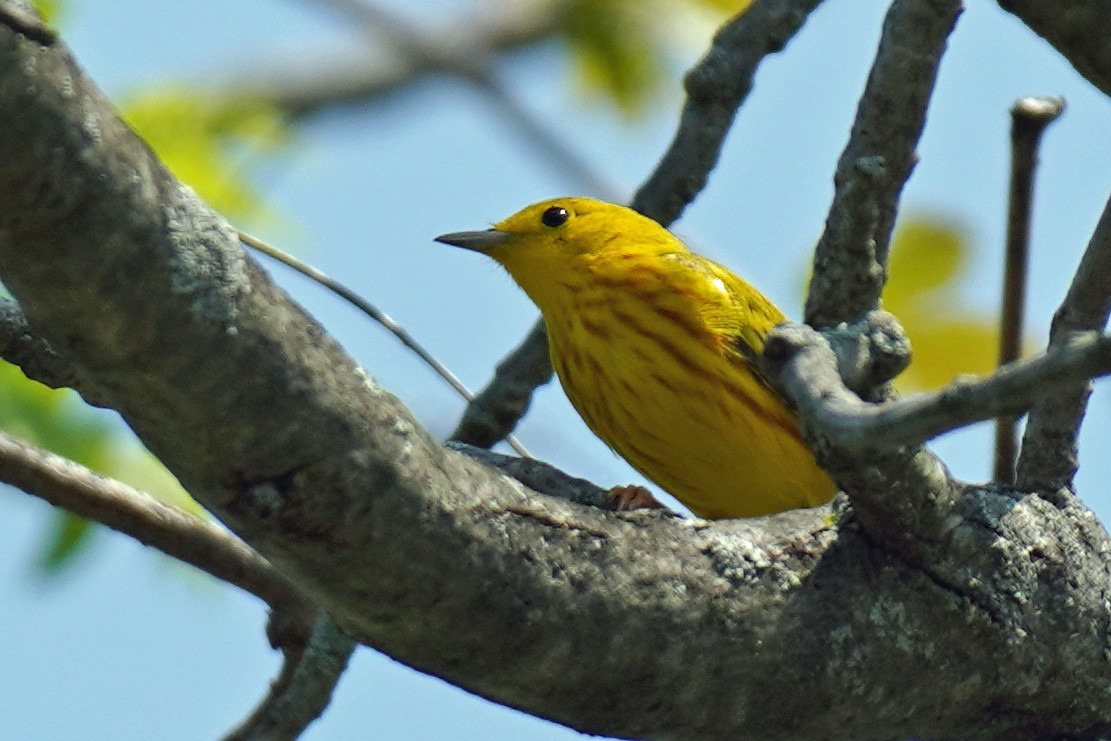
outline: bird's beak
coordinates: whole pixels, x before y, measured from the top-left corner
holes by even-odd
[[[436,237],[434,241],[480,252],[485,252],[491,248],[501,245],[507,242],[511,236],[508,232],[499,231],[494,228],[480,231],[469,231],[449,233]]]

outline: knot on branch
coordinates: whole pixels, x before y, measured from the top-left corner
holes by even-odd
[[[838,374],[849,389],[863,398],[870,398],[876,388],[892,380],[908,366],[911,359],[911,346],[904,330],[896,318],[886,311],[876,310],[869,313],[860,320],[850,323],[842,323],[821,332],[828,342],[836,358]]]

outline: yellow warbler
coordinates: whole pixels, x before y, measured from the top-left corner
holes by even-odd
[[[541,310],[547,328],[552,364],[570,400],[590,428],[629,463],[700,516],[710,518],[755,516],[827,502],[837,490],[800,436],[795,415],[750,363],[761,353],[767,331],[787,318],[764,295],[727,269],[688,250],[682,242],[657,223],[625,207],[584,198],[562,198],[536,203],[486,230],[441,235],[436,241],[482,252],[500,263]]]

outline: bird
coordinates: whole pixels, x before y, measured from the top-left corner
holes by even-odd
[[[536,202],[486,230],[455,232],[436,237],[435,241],[485,254],[501,265],[539,309],[547,331],[551,364],[568,398],[589,428],[623,459],[702,519],[753,517],[822,504],[837,492],[836,484],[819,465],[800,432],[797,416],[756,367],[768,331],[788,318],[755,287],[726,268],[695,253],[659,223],[627,207],[588,198],[568,197]]]

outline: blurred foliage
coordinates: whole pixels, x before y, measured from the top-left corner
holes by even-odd
[[[746,9],[752,0],[570,0],[564,4],[558,31],[568,43],[571,60],[586,91],[612,101],[622,112],[631,117],[641,113],[664,79],[663,70],[668,45],[676,40],[676,28],[685,25],[707,25],[698,20],[709,20],[714,26]],[[699,43],[705,43],[700,33]]]
[[[941,388],[959,374],[985,375],[995,370],[998,354],[998,316],[986,315],[961,304],[958,288],[968,264],[971,251],[968,237],[959,226],[939,218],[911,217],[900,221],[892,240],[889,264],[889,277],[883,296],[884,307],[899,319],[911,340],[913,359],[908,369],[896,379],[895,386],[903,393]]]
[[[192,512],[200,512],[199,506],[191,501],[168,471],[137,443],[122,435],[123,427],[107,412],[86,406],[73,391],[51,389],[27,379],[17,367],[0,361],[0,427],[13,435],[75,461],[103,474],[117,478],[142,489],[163,500],[179,505]],[[87,521],[59,510],[37,559],[40,567],[47,573],[54,573],[73,562],[88,544],[93,531]]]
[[[60,0],[33,0],[33,6],[43,20],[48,25],[56,25],[63,9],[63,2]]]

